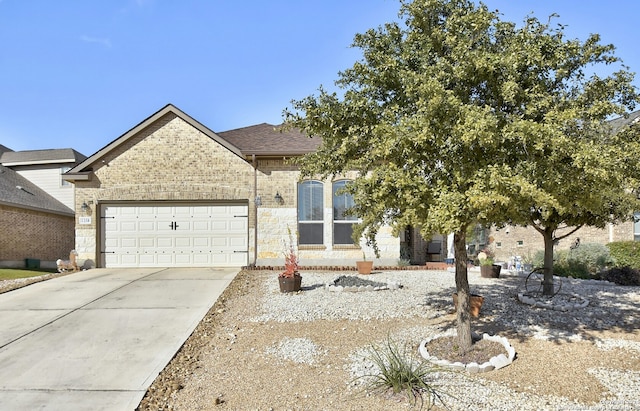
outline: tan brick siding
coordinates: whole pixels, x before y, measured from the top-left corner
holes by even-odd
[[[491,230],[490,235],[493,239],[493,248],[496,254],[496,258],[504,261],[508,260],[510,256],[518,255],[524,257],[533,256],[538,251],[544,249],[544,243],[542,235],[533,228],[529,227],[526,228],[510,226],[499,230]],[[604,229],[600,229],[592,227],[583,227],[566,238],[559,241],[556,247],[557,250],[569,249],[575,242],[578,237],[581,244],[588,243],[595,243],[606,244],[613,241],[631,241],[634,239],[633,234],[633,223],[629,222],[624,222],[614,225],[605,227]],[[563,231],[559,231],[559,235],[571,231],[566,229]]]
[[[0,205],[0,226],[2,230],[0,237],[0,263],[4,261],[22,261],[27,258],[32,258],[44,261],[54,261],[60,258],[68,258],[70,252],[74,247],[74,218],[70,216],[65,216]]]
[[[100,203],[118,201],[225,201],[232,200],[253,203],[253,189],[254,173],[252,165],[172,113],[169,113],[107,154],[102,161],[94,166],[94,176],[92,181],[76,181],[76,209],[79,210],[83,202],[93,201],[90,213],[92,225],[78,225],[80,259],[99,259],[96,241],[98,234],[99,215]],[[249,230],[255,226],[254,207],[249,206]],[[250,240],[250,255],[252,245]]]

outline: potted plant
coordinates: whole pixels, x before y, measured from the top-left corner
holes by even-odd
[[[302,278],[299,272],[299,261],[293,241],[291,230],[288,227],[289,239],[289,244],[285,246],[284,256],[285,260],[285,270],[278,275],[280,290],[282,292],[296,292],[300,290],[301,286],[301,280]]]
[[[373,265],[373,261],[369,261],[366,259],[366,255],[363,251],[363,260],[361,261],[356,261],[357,269],[359,274],[370,274],[372,270]]]
[[[494,264],[494,257],[493,253],[489,250],[485,249],[478,254],[478,258],[480,263],[481,273],[481,277],[488,278],[499,278],[500,272],[502,267],[498,264]]]

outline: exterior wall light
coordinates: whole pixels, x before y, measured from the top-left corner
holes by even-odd
[[[81,210],[83,213],[87,213],[91,210],[90,209],[89,205],[93,204],[93,201],[90,201],[86,202],[85,200],[81,206]]]
[[[284,202],[284,200],[282,196],[277,192],[274,198],[277,204],[283,204]]]

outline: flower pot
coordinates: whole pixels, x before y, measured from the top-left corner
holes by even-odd
[[[296,275],[293,277],[278,277],[279,281],[280,291],[285,293],[288,292],[296,292],[300,290],[301,286],[301,281],[302,277],[300,275]]]
[[[480,310],[484,300],[484,297],[474,294],[470,294],[469,309],[470,315],[474,317],[478,317],[480,313]],[[457,310],[458,300],[457,293],[453,293],[454,308]]]
[[[488,278],[499,278],[500,273],[502,266],[500,265],[495,264],[491,265],[484,265],[480,267],[481,271],[481,277]]]
[[[373,261],[356,261],[358,272],[360,274],[370,274],[372,270],[373,265]]]

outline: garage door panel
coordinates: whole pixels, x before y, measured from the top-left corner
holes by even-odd
[[[191,243],[191,238],[189,237],[176,237],[175,240],[174,244],[175,248],[189,248],[192,246]]]
[[[209,238],[207,237],[193,237],[192,239],[194,248],[199,249],[204,248],[209,246]]]
[[[246,264],[248,252],[248,206],[215,205],[181,206],[177,205],[157,206],[103,206],[103,242],[104,262],[107,267],[168,266],[237,266]]]

